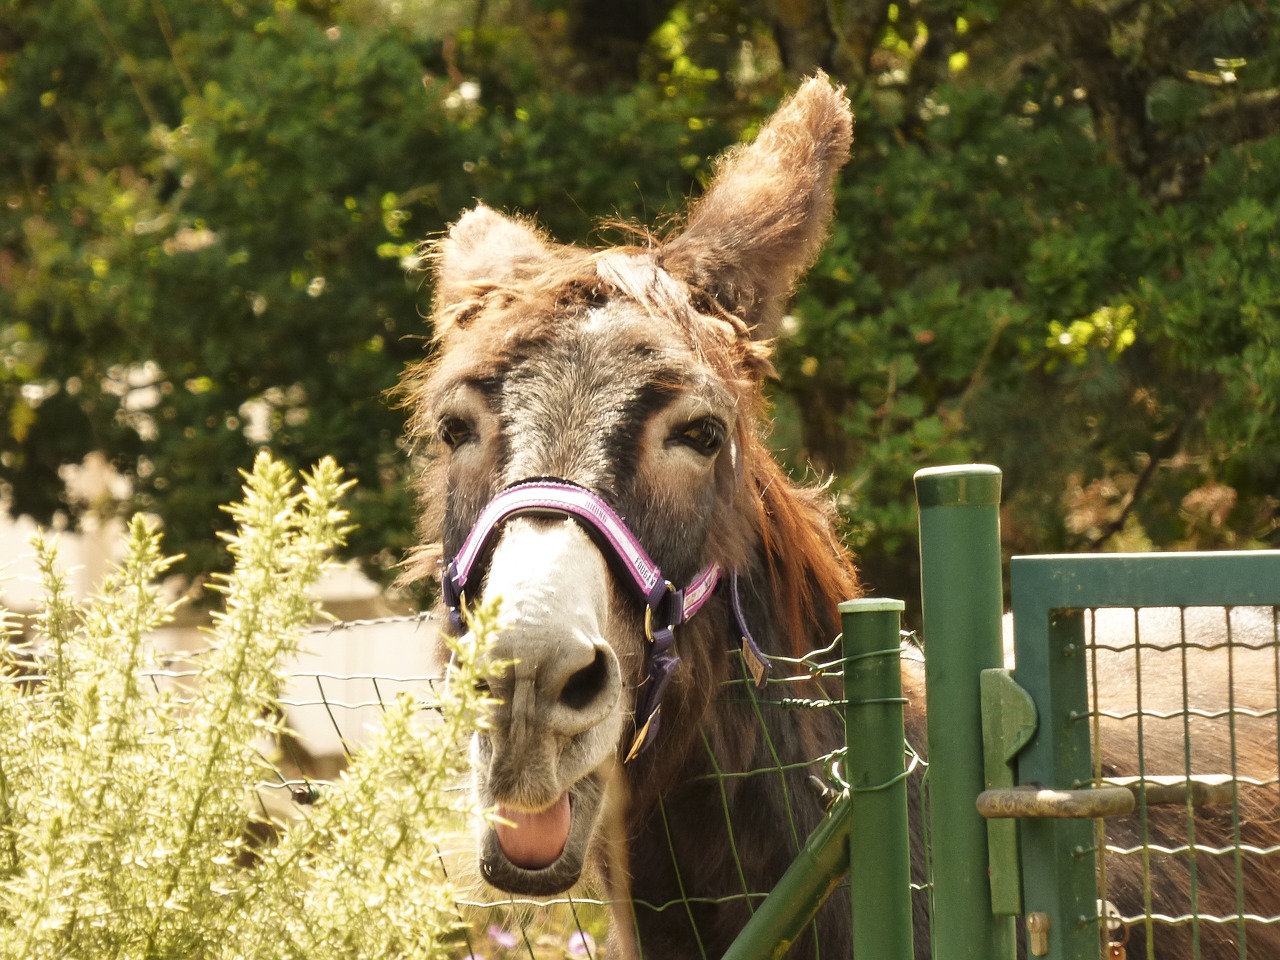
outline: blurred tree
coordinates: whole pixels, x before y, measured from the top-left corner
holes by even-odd
[[[972,458],[996,462],[1006,470],[1005,538],[1014,551],[1262,546],[1276,544],[1275,338],[1280,335],[1280,180],[1275,171],[1280,148],[1280,20],[1274,7],[1259,3],[959,3],[922,1],[912,4],[847,4],[856,21],[818,18],[828,33],[823,61],[849,79],[860,115],[855,160],[845,178],[837,234],[797,302],[793,336],[783,343],[781,399],[788,446],[826,472],[831,470],[871,585],[905,597],[915,593],[911,475],[919,466]],[[876,43],[865,45],[867,16]]]
[[[300,463],[334,450],[361,480],[366,550],[398,546],[404,538],[367,521],[382,509],[403,512],[396,456],[399,418],[378,400],[416,349],[405,335],[419,333],[401,260],[414,252],[408,206],[467,201],[464,183],[451,193],[440,174],[459,168],[444,87],[422,91],[422,67],[415,48],[375,21],[353,30],[335,12],[267,3],[168,4],[114,0],[6,4],[0,123],[10,135],[0,160],[5,206],[0,223],[0,307],[6,421],[0,464],[12,508],[44,520],[67,504],[58,469],[100,449],[134,484],[134,506],[158,512],[192,572],[216,563],[218,507],[263,442]]]
[[[565,5],[569,23],[568,38],[575,53],[581,89],[597,89],[603,85],[632,86],[638,78],[639,66],[650,36],[667,18],[676,0],[635,0],[621,4],[613,0],[574,0]]]
[[[421,356],[426,291],[412,265],[416,240],[440,230],[475,198],[539,216],[562,240],[600,240],[599,217],[662,222],[707,173],[707,157],[750,132],[797,77],[821,66],[848,84],[859,116],[854,160],[843,180],[833,241],[800,293],[780,347],[776,446],[798,469],[830,473],[872,587],[906,597],[914,592],[912,472],[922,466],[974,457],[1006,469],[1005,537],[1014,550],[1262,545],[1276,541],[1280,316],[1280,17],[1268,3],[1225,0],[818,2],[803,0],[653,0],[628,6],[589,0],[226,0],[196,5],[160,0],[8,0],[0,6],[0,236],[0,481],[13,509],[42,518],[73,511],[58,471],[99,449],[133,482],[134,504],[158,513],[192,573],[216,564],[216,511],[263,443],[297,464],[333,452],[359,484],[353,554],[387,567],[412,536],[399,415],[384,398],[405,362]]]

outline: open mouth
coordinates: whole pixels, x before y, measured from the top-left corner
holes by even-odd
[[[514,894],[541,896],[561,893],[573,886],[581,876],[588,842],[599,812],[603,789],[595,776],[588,776],[573,786],[547,808],[534,812],[514,810],[499,802],[496,808],[496,821],[485,831],[480,844],[480,869],[486,881],[501,890]]]
[[[544,810],[533,812],[516,811],[502,804],[497,805],[494,829],[500,850],[514,866],[529,870],[540,870],[551,866],[563,853],[568,840],[571,824],[571,804],[567,790],[559,800]]]

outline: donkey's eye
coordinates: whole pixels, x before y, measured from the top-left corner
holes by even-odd
[[[713,417],[705,417],[683,425],[672,436],[670,442],[682,444],[705,456],[714,455],[724,444],[726,437],[726,426],[719,420]]]
[[[439,423],[437,429],[437,436],[451,451],[474,438],[474,431],[470,423],[461,418],[450,416],[442,419]]]

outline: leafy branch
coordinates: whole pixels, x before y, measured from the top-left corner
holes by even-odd
[[[329,459],[301,478],[263,453],[245,478],[244,500],[229,508],[237,529],[226,537],[235,564],[217,585],[226,599],[210,630],[208,649],[188,656],[177,671],[153,639],[175,610],[159,582],[175,560],[163,556],[155,523],[139,518],[130,523],[125,558],[84,609],[71,601],[54,546],[42,541],[36,547],[48,597],[32,623],[33,643],[23,644],[13,623],[5,631],[0,697],[0,732],[8,746],[0,764],[0,957],[89,956],[144,958],[447,956],[459,924],[440,852],[477,814],[468,793],[457,788],[466,754],[459,746],[480,721],[486,704],[479,679],[487,632],[453,649],[454,672],[430,721],[421,701],[407,695],[388,705],[379,731],[342,777],[290,823],[265,823],[278,839],[249,853],[248,827],[267,816],[259,792],[279,776],[262,755],[264,741],[285,733],[278,694],[307,627],[320,614],[312,589],[348,528],[340,499],[350,486]]]

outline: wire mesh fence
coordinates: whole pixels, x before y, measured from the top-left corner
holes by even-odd
[[[1128,785],[1138,793],[1135,812],[1123,820],[1096,820],[1099,896],[1106,940],[1134,956],[1274,956],[1280,949],[1280,782],[1276,757],[1280,756],[1280,612],[1276,607],[1192,608],[1090,609],[1086,615],[1093,776],[1094,786]],[[1140,899],[1118,895],[1118,888],[1141,891]]]
[[[858,912],[859,896],[884,881],[885,859],[857,863],[858,846],[880,828],[874,819],[856,826],[867,801],[901,786],[915,814],[914,866],[897,902],[916,918],[916,955],[952,956],[983,922],[997,919],[987,956],[1014,956],[1013,916],[1025,913],[1030,955],[1080,959],[1098,957],[1280,957],[1280,605],[1280,553],[1015,558],[1011,566],[1016,676],[1001,666],[997,497],[989,471],[938,475],[944,488],[922,512],[922,530],[955,550],[922,549],[925,621],[931,630],[928,662],[917,644],[897,649],[897,600],[842,604],[847,636],[851,614],[895,611],[887,641],[860,652],[840,639],[801,658],[775,658],[764,682],[742,651],[730,655],[730,678],[706,693],[716,718],[685,740],[702,768],[658,788],[641,855],[661,861],[665,885],[625,887],[637,837],[604,830],[604,870],[560,897],[509,898],[478,882],[476,841],[461,830],[426,843],[433,887],[437,861],[460,891],[455,906],[468,924],[456,957],[668,956],[652,937],[633,950],[632,929],[689,931],[703,956],[723,956],[727,931],[756,927],[806,854],[828,807],[845,811],[844,850],[817,882],[800,886],[813,901],[795,916],[843,911],[846,935],[853,904],[854,943],[875,907]],[[379,754],[373,732],[414,708],[404,730],[459,716],[441,705],[473,684],[451,686],[429,614],[341,621],[312,628],[278,683],[275,665],[235,673],[231,689],[266,676],[263,694],[245,702],[244,745],[253,758],[230,777],[231,820],[248,824],[263,845],[304,833],[289,826],[331,810],[360,770],[363,796],[379,796],[379,778],[415,749],[412,737]],[[134,691],[139,676],[183,730],[207,691],[231,673],[207,669],[228,646],[165,635],[113,662],[115,633],[107,630],[73,660],[86,670],[109,660],[120,703],[138,704],[144,715],[134,734],[169,765],[173,753]],[[1008,776],[1008,794],[1122,794],[1129,805],[1110,820],[1095,812],[984,813],[975,808],[983,778]],[[59,675],[72,661],[14,637],[6,652],[3,682],[14,709],[40,699],[61,710]],[[898,709],[898,732],[881,737],[902,762],[889,773],[868,775],[861,758],[876,710]],[[852,681],[875,665],[902,682],[895,692],[857,692]],[[714,822],[683,823],[676,795],[698,792]],[[740,800],[763,783],[782,798],[762,824],[761,808]],[[1019,818],[1012,844],[1002,844],[981,816]],[[930,767],[923,762],[919,703],[928,680]],[[771,955],[790,933],[732,954],[735,960]],[[981,525],[947,523],[929,511],[978,512]],[[752,838],[782,839],[767,870]],[[262,632],[245,629],[235,649],[253,652]],[[245,783],[262,770],[245,817],[240,808]],[[975,578],[974,542],[986,542],[983,575]],[[455,798],[469,789],[451,765],[447,779]],[[832,955],[815,935],[800,956]],[[707,864],[719,865],[714,885],[705,882]],[[902,709],[912,717],[903,749]],[[365,750],[376,764],[349,764]],[[952,657],[968,644],[981,656]],[[851,865],[855,885],[837,881]],[[1016,880],[995,890],[1006,871]]]
[[[439,710],[438,693],[447,680],[445,665],[437,661],[432,669],[398,673],[392,667],[396,649],[407,650],[435,649],[433,618],[427,614],[335,622],[310,631],[305,646],[325,654],[301,657],[279,699],[292,735],[268,747],[276,775],[256,784],[261,816],[281,825],[305,814],[369,737],[383,711],[400,693],[412,694],[426,718]],[[724,915],[751,917],[771,891],[751,882],[753,850],[742,847],[725,799],[722,834],[730,839],[726,850],[706,849],[706,857],[728,857],[734,882],[714,897],[687,894],[680,880],[682,868],[673,845],[668,850],[681,895],[658,901],[631,892],[623,905],[602,876],[590,876],[563,897],[509,897],[478,880],[473,838],[457,836],[440,853],[459,892],[458,908],[469,930],[458,956],[481,958],[601,957],[610,954],[609,926],[630,923],[642,911],[694,927],[722,922]],[[842,731],[846,702],[843,696],[844,664],[839,636],[829,646],[800,658],[771,657],[772,671],[759,689],[741,652],[731,653],[733,678],[722,683],[715,696],[754,716],[766,741],[772,718],[791,723],[802,714],[817,714]],[[825,806],[850,789],[844,774],[845,746],[817,746],[805,760],[785,762],[780,751],[770,747],[771,763],[749,770],[731,772],[730,758],[720,758],[706,733],[699,738],[710,772],[702,778],[725,798],[748,780],[768,778],[787,792],[786,820],[771,827],[788,837],[794,854],[804,847],[813,817],[800,814]],[[325,665],[341,659],[343,650],[363,650],[362,664],[373,660],[367,639],[373,631],[391,637],[378,668],[341,672]],[[927,763],[908,743],[904,760],[916,803],[922,804]],[[178,659],[155,682],[181,683],[190,673]],[[832,892],[830,909],[849,911],[847,879]],[[633,937],[616,936],[615,956],[633,956]],[[904,646],[903,656],[918,662],[924,656],[913,635]],[[927,901],[927,879],[917,872],[914,887]]]
[[[910,956],[911,946],[868,952],[857,940],[889,909],[859,898],[885,884],[891,852],[865,855],[882,829],[878,801],[900,786],[916,830],[901,830],[902,859],[911,863],[893,907],[915,926],[915,955],[953,956],[985,922],[993,931],[983,956],[1014,957],[1014,916],[1024,915],[1030,955],[1081,959],[1098,957],[1280,957],[1280,605],[1280,553],[1014,558],[1011,569],[1016,672],[1002,667],[996,492],[962,474],[938,477],[957,490],[925,509],[921,528],[956,549],[949,554],[923,549],[924,608],[931,655],[913,641],[898,649],[898,601],[863,600],[841,605],[846,635],[800,658],[774,657],[765,680],[742,650],[729,654],[729,678],[705,693],[714,718],[684,738],[699,770],[662,781],[641,838],[615,814],[602,831],[603,870],[559,897],[509,897],[479,881],[477,838],[460,828],[424,842],[432,890],[439,890],[437,863],[452,882],[465,932],[452,955],[462,958],[664,957],[672,955],[653,934],[676,929],[706,957],[761,958],[796,940],[807,945],[790,956],[829,956],[852,935],[858,960]],[[346,620],[313,627],[279,679],[275,665],[237,674],[231,689],[265,676],[262,695],[245,701],[245,763],[231,771],[219,838],[243,829],[255,838],[260,863],[339,806],[344,788],[358,779],[362,797],[383,797],[379,782],[416,748],[416,730],[461,715],[443,707],[461,692],[488,688],[482,680],[452,686],[430,614]],[[144,770],[145,787],[172,794],[191,779],[170,776],[175,753],[148,711],[160,704],[175,729],[191,733],[206,693],[231,674],[209,668],[229,648],[210,633],[162,634],[114,662],[116,634],[108,631],[71,659],[14,636],[6,649],[1,689],[16,713],[40,699],[56,710],[42,732],[58,726],[68,663],[86,671],[92,693],[99,663],[142,719],[130,735],[161,759]],[[1129,806],[1106,820],[1098,813],[979,813],[976,798],[997,774],[1013,795],[1120,793]],[[785,922],[796,929],[726,946],[740,929],[758,933],[785,888],[805,897]],[[816,836],[840,849],[814,881],[786,887],[788,876],[806,869]],[[895,617],[876,645],[863,648],[852,610]],[[660,863],[661,884],[617,884],[639,855]],[[984,531],[956,530],[928,511],[980,511]],[[869,774],[864,749],[877,737],[895,762]],[[836,914],[842,914],[845,938],[805,935]],[[610,776],[639,792],[651,786],[620,765]],[[697,793],[706,821],[684,822],[687,793]],[[859,676],[879,672],[900,683],[896,689],[857,684]],[[898,726],[872,734],[878,711],[899,710]],[[469,784],[449,766],[450,797],[469,796]],[[399,716],[412,737],[378,740]],[[973,546],[980,532],[989,549],[978,578]],[[750,801],[763,784],[772,792],[768,815]],[[263,634],[254,627],[237,640],[250,653]],[[456,723],[444,748],[465,752]],[[325,835],[321,861],[348,828]],[[360,843],[352,870],[366,867],[368,847]],[[31,771],[43,770],[46,756],[28,751]],[[432,826],[415,805],[405,822]],[[131,693],[139,676],[154,702]],[[39,800],[49,778],[29,776]],[[928,730],[919,709],[927,681]]]
[[[971,834],[984,848],[967,859],[989,867],[989,883],[973,882],[952,912],[941,870],[934,870],[934,956],[964,955],[965,945],[986,936],[985,956],[1013,957],[1014,917],[1027,955],[1072,960],[1134,957],[1167,960],[1280,956],[1280,716],[1280,613],[1280,551],[1013,557],[1009,566],[1014,668],[999,666],[993,650],[1003,579],[997,553],[977,572],[975,543],[998,544],[999,471],[980,464],[920,471],[916,482],[921,511],[922,597],[929,656],[930,745],[935,785],[948,780],[936,737],[939,704],[981,675],[983,792],[965,784],[946,806],[959,814],[946,831],[970,836],[973,796],[982,819]],[[979,670],[941,670],[951,644],[981,653]],[[943,837],[936,786],[930,844],[938,861]],[[960,938],[963,917],[985,917]]]
[[[689,893],[681,876],[701,865],[680,860],[675,843],[666,850],[676,875],[678,895],[660,899],[628,891],[624,903],[600,876],[590,876],[564,896],[539,898],[509,897],[477,880],[475,837],[460,834],[438,840],[438,857],[458,892],[456,906],[467,927],[455,954],[460,958],[650,956],[627,928],[639,914],[649,914],[662,923],[687,924],[710,939],[715,924],[743,925],[772,892],[754,865],[759,855],[743,837],[743,825],[731,818],[729,797],[753,782],[769,781],[786,794],[782,820],[766,826],[789,840],[792,857],[806,847],[813,824],[839,798],[861,791],[865,795],[910,777],[916,803],[923,803],[926,764],[918,752],[896,740],[903,773],[883,783],[850,785],[846,773],[847,748],[843,745],[845,660],[839,636],[829,646],[799,658],[773,657],[768,678],[760,686],[741,651],[730,653],[732,678],[715,690],[714,697],[753,718],[771,760],[753,769],[741,769],[741,757],[724,757],[705,730],[698,739],[708,770],[693,787],[709,789],[722,797],[723,822],[712,830],[699,856],[730,861],[729,882],[711,895]],[[313,811],[364,747],[373,742],[384,717],[409,695],[425,725],[439,721],[449,673],[439,658],[434,618],[427,614],[338,621],[311,628],[289,665],[275,701],[285,732],[257,743],[266,775],[249,786],[244,828],[248,841],[245,867],[253,867],[255,845],[269,845]],[[207,661],[217,650],[200,630],[188,627],[152,635],[155,657],[135,672],[145,687],[183,711],[199,711]],[[48,691],[53,663],[46,650],[13,637],[2,682],[35,692]],[[801,725],[817,716],[830,736],[816,736],[811,754],[797,761],[768,738],[782,726]],[[831,901],[825,909],[849,913],[848,881],[821,890]],[[907,643],[901,655],[917,663],[923,658],[918,644]],[[772,955],[773,944],[761,944],[751,955]],[[916,875],[916,892],[928,896],[925,878]],[[459,781],[452,790],[469,791],[469,784]],[[811,955],[820,956],[817,936]],[[664,824],[669,813],[659,804]],[[611,940],[608,930],[622,926]]]
[[[1018,682],[1033,696],[1041,731],[1018,756],[1018,781],[1129,799],[1122,809],[1084,814],[1085,820],[1019,820],[1026,910],[1054,919],[1050,927],[1068,957],[1105,956],[1163,958],[1266,957],[1280,955],[1280,733],[1277,721],[1280,681],[1280,553],[1255,551],[1230,553],[1016,557],[1011,564]]]

